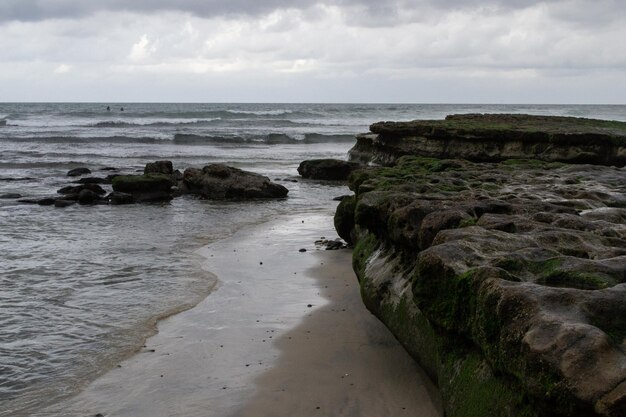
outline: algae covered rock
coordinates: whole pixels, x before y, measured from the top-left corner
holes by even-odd
[[[626,405],[626,168],[581,164],[577,165],[531,160],[509,160],[498,163],[476,163],[468,161],[405,156],[397,159],[395,166],[358,171],[351,175],[349,185],[356,195],[339,206],[334,220],[341,237],[354,239],[353,262],[366,306],[379,317],[440,387],[447,416],[623,416]]]
[[[272,182],[266,177],[258,174],[221,164],[206,165],[203,169],[189,168],[184,171],[181,189],[184,193],[195,194],[207,199],[232,199],[236,200],[251,199],[284,198],[289,191],[284,186]]]

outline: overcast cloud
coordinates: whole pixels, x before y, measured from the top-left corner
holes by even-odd
[[[335,0],[327,1],[305,0],[178,0],[1,0],[0,11],[0,101],[288,101],[451,102],[624,103],[626,95],[626,51],[621,41],[626,38],[625,13],[617,0],[490,1],[468,0]]]

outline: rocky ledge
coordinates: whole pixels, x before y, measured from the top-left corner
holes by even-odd
[[[460,159],[442,159],[394,155],[395,165],[355,171],[348,182],[355,195],[341,201],[334,220],[340,236],[354,244],[353,265],[359,279],[365,305],[383,321],[440,387],[447,416],[625,416],[626,408],[626,168],[527,160],[478,163]]]
[[[414,155],[439,158],[461,158],[479,162],[497,162],[509,159],[523,159],[530,158],[548,161],[626,166],[626,123],[620,122],[568,117],[541,116],[503,114],[466,114],[447,116],[445,120],[422,120],[406,122],[379,122],[370,126],[371,133],[359,135],[355,146],[349,153],[352,161],[392,165],[402,155]]]

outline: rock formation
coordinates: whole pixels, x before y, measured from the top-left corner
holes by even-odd
[[[530,159],[475,163],[462,159],[442,159],[407,156],[402,136],[395,136],[394,149],[372,148],[370,156],[396,162],[394,166],[363,169],[350,175],[350,187],[356,194],[341,201],[334,220],[339,236],[354,244],[353,264],[361,285],[364,302],[390,329],[440,387],[447,416],[626,416],[626,169],[588,164],[576,165]],[[624,157],[623,146],[617,136],[612,140],[585,143],[585,157],[564,158],[571,161],[619,162]],[[581,154],[579,139],[569,142],[575,151],[549,151],[537,142],[531,149],[544,149],[540,156]],[[417,155],[446,147],[429,140],[427,149],[415,148],[414,135],[406,140]],[[462,140],[468,141],[496,128],[488,124],[477,131],[463,130]],[[513,137],[521,130],[520,126],[498,127],[502,138]],[[537,136],[552,134],[561,118],[541,118],[546,123],[553,122],[550,132],[536,131]],[[469,157],[481,161],[486,154],[469,145]],[[491,155],[496,160],[504,157],[506,146]],[[575,136],[564,125],[561,135],[570,139]],[[448,150],[442,155],[461,154],[461,150]],[[442,142],[453,143],[455,139],[447,136]],[[524,157],[538,156],[535,150]],[[592,131],[597,126],[586,120]]]
[[[204,198],[241,200],[248,199],[285,198],[288,192],[284,186],[271,182],[268,178],[261,175],[220,164],[207,165],[202,169],[187,168],[184,175],[178,170],[174,170],[171,161],[157,161],[146,164],[143,175],[130,175],[110,174],[105,178],[85,177],[72,182],[80,185],[68,185],[56,191],[63,196],[28,197],[23,199],[22,194],[14,193],[0,195],[0,199],[17,199],[18,203],[54,206],[60,208],[68,207],[77,202],[82,205],[103,204],[120,205],[137,203],[166,202],[185,194],[195,194]],[[92,172],[87,168],[79,168],[69,171],[67,176],[80,176]],[[113,191],[108,193],[98,184],[111,184]],[[105,167],[100,170],[118,171],[118,168]]]
[[[372,133],[357,136],[357,145],[349,152],[352,161],[371,162],[391,166],[399,156],[408,155],[441,158],[459,158],[482,162],[497,162],[509,159],[534,159],[557,162],[582,163],[622,166],[626,165],[626,123],[567,117],[516,115],[495,115],[470,114],[449,116],[444,120],[422,120],[407,122],[378,122],[369,127]]]
[[[283,186],[272,182],[265,176],[220,164],[206,165],[203,169],[189,168],[184,171],[181,189],[184,193],[195,194],[207,199],[234,199],[281,198],[286,197],[288,190]]]

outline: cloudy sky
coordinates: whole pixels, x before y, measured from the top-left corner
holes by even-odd
[[[626,8],[620,0],[266,0],[0,0],[0,101],[104,101],[265,102],[406,102],[497,103],[626,103]]]

